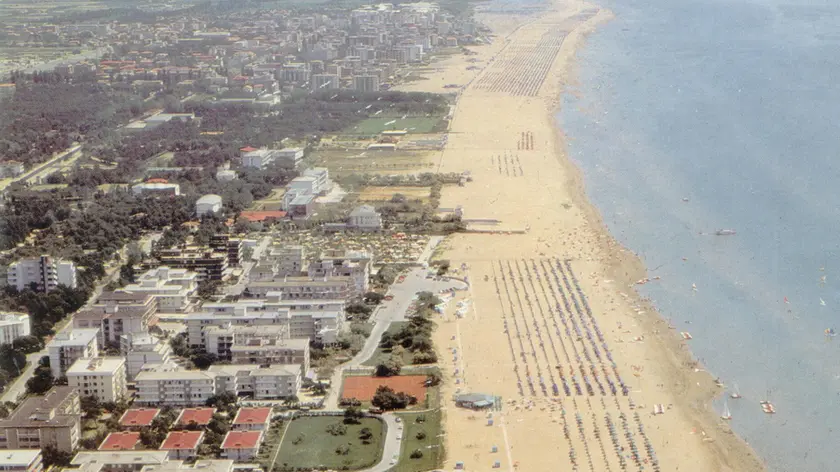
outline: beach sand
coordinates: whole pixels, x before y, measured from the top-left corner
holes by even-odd
[[[634,283],[647,274],[639,259],[608,235],[596,210],[587,201],[580,172],[565,156],[567,142],[554,121],[561,92],[574,81],[574,56],[587,34],[612,15],[588,3],[555,3],[539,14],[524,16],[509,12],[476,15],[497,36],[492,44],[471,48],[477,55],[451,57],[435,63],[431,79],[406,83],[400,90],[451,92],[444,84],[468,85],[459,92],[447,146],[440,156],[439,172],[469,172],[474,180],[463,187],[445,187],[441,200],[441,208],[462,206],[465,220],[499,220],[499,224],[469,222],[470,229],[511,232],[507,234],[463,233],[447,238],[439,257],[450,260],[455,269],[464,264],[472,286],[459,299],[469,299],[469,310],[460,318],[454,314],[454,303],[440,321],[435,335],[444,374],[446,471],[463,461],[466,470],[492,470],[498,461],[500,470],[533,472],[567,470],[617,471],[641,469],[632,454],[635,447],[644,470],[653,470],[654,456],[663,471],[763,471],[763,465],[748,446],[733,434],[709,404],[723,390],[693,361],[686,342],[634,291]],[[452,398],[457,392],[485,393],[500,397],[500,409],[473,411],[455,407]],[[662,405],[664,413],[653,416],[654,405]],[[628,395],[622,395],[621,381],[627,386]],[[481,70],[466,70],[469,65],[479,65]],[[572,395],[564,394],[563,379]],[[587,379],[593,389],[591,396],[586,389]],[[612,395],[610,381],[618,390]]]

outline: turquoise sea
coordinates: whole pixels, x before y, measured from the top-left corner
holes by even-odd
[[[640,289],[678,329],[692,332],[691,350],[713,374],[731,386],[737,384],[744,399],[729,400],[734,430],[752,445],[773,471],[840,471],[836,456],[840,438],[840,338],[825,337],[825,328],[840,328],[840,15],[840,4],[765,0],[607,0],[600,5],[614,11],[616,18],[591,35],[578,55],[580,86],[565,97],[557,121],[570,138],[570,156],[583,170],[587,192],[614,236],[643,258],[651,274],[663,278]],[[764,415],[758,403],[769,396],[779,413]],[[736,229],[735,236],[713,236],[717,229]]]

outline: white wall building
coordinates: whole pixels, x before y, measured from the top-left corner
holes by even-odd
[[[204,405],[208,399],[216,394],[215,377],[212,373],[194,370],[185,370],[173,364],[166,365],[149,365],[134,378],[137,391],[135,402],[141,405],[157,405],[183,406]]]
[[[303,172],[303,176],[315,178],[314,192],[315,194],[322,195],[327,193],[332,190],[333,184],[329,177],[329,172],[327,168],[321,167],[317,167],[308,169]]]
[[[8,449],[1,452],[0,457],[0,471],[5,472],[41,472],[43,469],[41,449]]]
[[[196,202],[196,213],[199,218],[207,214],[216,214],[220,212],[222,208],[222,197],[214,194],[210,194],[200,197]]]
[[[352,211],[349,216],[348,226],[352,228],[364,231],[377,231],[382,229],[382,221],[381,214],[377,212],[373,206],[369,205],[361,205]]]
[[[16,339],[21,337],[30,335],[31,331],[30,318],[28,314],[15,312],[2,312],[0,315],[0,344],[10,344]]]
[[[151,364],[169,364],[172,356],[172,349],[168,342],[156,338],[148,334],[127,334],[120,337],[120,350],[126,360],[126,374],[128,379],[132,380],[141,372],[144,365]]]
[[[80,359],[98,357],[99,353],[98,346],[98,335],[99,329],[73,329],[60,332],[46,345],[50,360],[50,367],[55,379],[62,376],[70,366]]]
[[[61,284],[74,289],[77,285],[76,276],[76,268],[73,262],[54,258],[46,255],[34,258],[22,259],[11,264],[7,271],[7,284],[15,287],[19,290],[23,290],[34,285],[38,291],[51,291]]]
[[[296,191],[300,195],[314,195],[318,193],[317,188],[317,180],[315,177],[305,176],[301,176],[293,179],[288,183],[287,188],[291,191]]]
[[[69,386],[77,388],[81,396],[95,396],[100,402],[117,402],[127,396],[126,361],[121,357],[99,357],[95,358],[80,358],[66,372]]]
[[[132,186],[132,192],[136,195],[161,195],[180,196],[180,185],[176,183],[150,182],[143,182]]]
[[[273,162],[277,156],[274,151],[271,151],[265,148],[258,149],[250,147],[241,148],[241,159],[243,167],[250,168],[263,169]]]
[[[304,156],[304,149],[295,147],[293,148],[284,148],[276,151],[276,158],[279,164],[286,168],[296,168]]]
[[[216,375],[217,393],[230,392],[240,395],[252,395],[256,400],[285,398],[299,393],[301,386],[301,370],[300,365],[274,365],[267,367],[261,367],[256,364],[245,364],[241,365],[213,365],[207,371]]]
[[[140,275],[133,284],[129,284],[122,288],[122,292],[143,293],[151,295],[157,299],[157,312],[164,313],[182,312],[188,309],[197,292],[199,274],[185,269],[179,269],[162,266],[151,270]]]

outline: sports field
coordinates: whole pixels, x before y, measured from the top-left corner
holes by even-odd
[[[387,130],[407,130],[408,133],[414,133],[425,134],[441,131],[436,128],[441,121],[440,117],[407,117],[404,119],[400,116],[392,117],[381,117],[369,118],[344,131],[348,134],[355,134],[370,135],[377,134]]]
[[[407,200],[427,200],[430,195],[430,187],[394,186],[369,186],[360,191],[359,200],[364,201],[390,201],[395,194],[400,194],[406,197]]]

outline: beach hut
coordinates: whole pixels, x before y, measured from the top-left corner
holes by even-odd
[[[493,468],[496,469],[501,468],[500,461],[495,461],[493,464]]]
[[[465,470],[465,466],[463,462],[456,462],[455,466],[455,470]]]
[[[491,453],[497,453],[498,451],[498,447],[494,445],[491,449]]]

